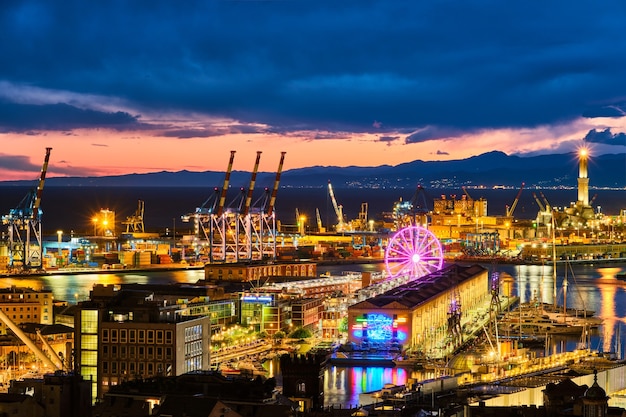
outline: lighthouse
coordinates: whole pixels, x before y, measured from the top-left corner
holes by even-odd
[[[589,207],[589,195],[588,197],[589,189],[588,166],[588,151],[585,147],[579,150],[579,166],[578,189],[578,202],[584,207]]]

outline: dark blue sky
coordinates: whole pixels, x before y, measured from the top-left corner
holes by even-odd
[[[24,1],[0,2],[0,135],[5,145],[0,151],[0,177],[28,177],[39,169],[45,146],[54,147],[50,171],[57,175],[81,175],[187,169],[225,169],[229,149],[237,149],[246,164],[239,169],[250,169],[257,149],[273,156],[265,170],[274,170],[280,149],[288,151],[287,166],[395,164],[418,159],[458,159],[495,149],[509,153],[528,154],[571,151],[586,139],[597,153],[625,153],[626,67],[626,3],[619,1],[586,2],[570,1],[229,1]]]

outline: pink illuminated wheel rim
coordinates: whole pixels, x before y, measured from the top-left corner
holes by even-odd
[[[399,231],[389,240],[385,254],[385,263],[387,272],[391,278],[402,276],[408,276],[412,279],[421,277],[439,270],[443,268],[443,251],[440,243],[434,234],[427,229],[419,226],[409,226]]]

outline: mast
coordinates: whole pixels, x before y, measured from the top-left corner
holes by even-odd
[[[551,224],[552,228],[551,232],[552,242],[552,251],[553,269],[552,273],[553,279],[553,300],[555,309],[557,305],[557,281],[556,264],[557,266],[556,259],[556,246],[555,231],[555,227],[554,210],[552,210],[551,215]]]

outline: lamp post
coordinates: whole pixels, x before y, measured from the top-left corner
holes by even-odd
[[[62,230],[58,230],[57,233],[58,241],[58,245],[57,258],[62,258],[61,247],[63,231]]]
[[[98,221],[97,217],[94,216],[92,219],[93,224],[94,228],[94,237],[97,236],[97,225]]]

